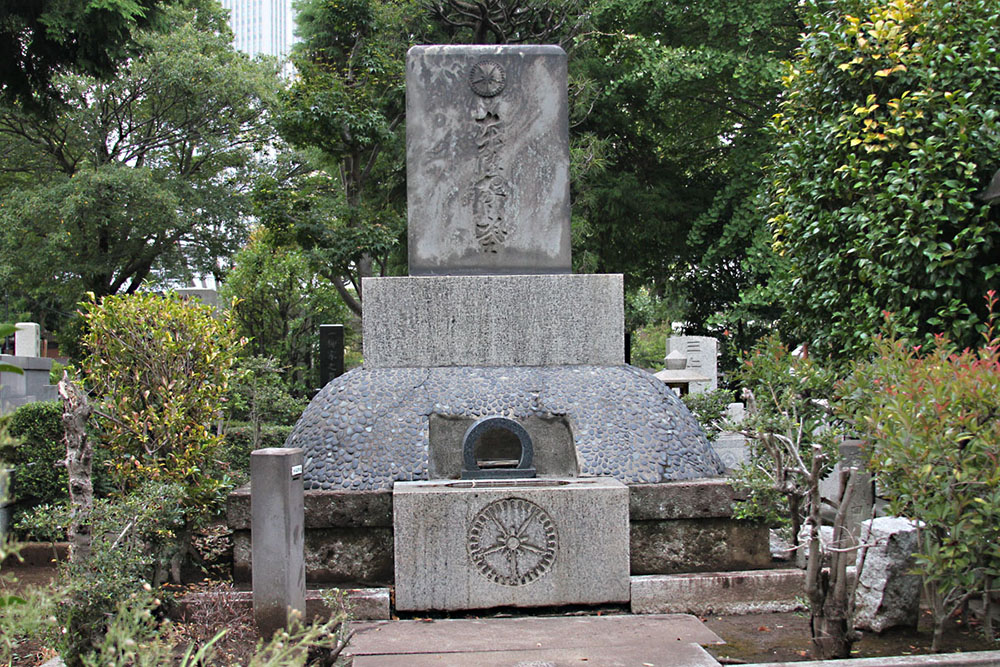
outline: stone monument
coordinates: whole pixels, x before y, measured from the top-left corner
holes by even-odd
[[[14,355],[0,355],[0,363],[7,364],[21,368],[23,373],[0,372],[0,415],[11,412],[21,405],[33,402],[58,400],[57,387],[48,383],[53,363],[53,359],[40,356],[42,350],[39,324],[28,322],[16,322]]]
[[[362,491],[392,489],[397,608],[416,610],[611,602],[628,600],[628,485],[717,476],[724,470],[693,417],[669,388],[649,374],[625,364],[622,275],[571,275],[565,52],[554,46],[418,46],[410,50],[407,65],[407,149],[409,277],[364,278],[364,366],[330,382],[309,404],[285,445],[305,450],[305,488]],[[484,418],[500,426],[473,443]],[[602,514],[610,524],[594,524]]]

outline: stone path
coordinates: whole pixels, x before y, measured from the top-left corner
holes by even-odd
[[[446,665],[450,667],[560,667],[572,665],[660,667],[715,667],[719,664],[700,645],[725,643],[694,616],[684,614],[591,616],[390,621],[352,623],[355,634],[346,652],[354,656],[353,667],[422,667],[432,665]]]

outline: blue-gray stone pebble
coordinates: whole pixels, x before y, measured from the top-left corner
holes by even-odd
[[[286,446],[305,449],[304,483],[307,489],[345,489],[368,490],[391,488],[394,481],[427,480],[429,423],[430,413],[462,417],[478,417],[493,414],[516,419],[547,413],[568,415],[584,474],[616,477],[627,485],[722,475],[725,469],[690,412],[667,386],[645,371],[627,365],[609,366],[505,367],[496,368],[456,367],[355,369],[332,381],[315,396],[290,434]]]

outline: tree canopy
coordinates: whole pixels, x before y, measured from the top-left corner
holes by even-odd
[[[86,0],[71,2],[60,0],[21,0],[2,3],[0,7],[0,97],[7,104],[15,103],[30,111],[48,111],[55,102],[61,101],[62,93],[53,81],[60,75],[71,72],[97,77],[106,77],[114,73],[119,63],[135,53],[137,32],[162,24],[165,0],[133,0],[114,2],[103,0]]]
[[[791,334],[813,344],[813,351],[847,359],[864,351],[889,310],[900,329],[917,336],[943,331],[960,346],[975,345],[986,323],[981,299],[1000,274],[1000,211],[979,198],[1000,163],[1000,16],[993,1],[973,0],[957,5],[943,0],[845,0],[837,3],[815,2],[807,4],[807,31],[797,56],[786,71],[782,107],[774,125],[780,144],[771,178],[773,247],[788,262],[788,273],[777,286],[787,308],[784,320]]]
[[[772,143],[766,128],[777,107],[781,62],[792,55],[801,26],[795,4],[786,0],[757,0],[740,4],[711,2],[664,3],[641,0],[597,2],[591,7],[592,26],[571,55],[571,70],[596,90],[589,113],[578,121],[573,131],[579,137],[589,132],[604,148],[605,168],[592,170],[574,183],[574,252],[579,270],[624,272],[629,293],[645,284],[658,296],[679,302],[690,332],[719,335],[728,329],[737,335],[748,322],[773,322],[775,315],[766,303],[741,302],[741,292],[766,279],[772,269],[763,216],[758,211],[757,194]],[[748,349],[754,332],[747,331],[735,342]]]
[[[0,212],[0,256],[4,267],[0,282],[14,296],[28,299],[26,309],[45,322],[43,305],[65,314],[88,291],[97,296],[134,291],[153,275],[185,277],[218,271],[217,259],[233,254],[245,237],[248,194],[257,152],[268,140],[267,110],[277,87],[276,68],[235,52],[230,45],[230,33],[219,10],[169,10],[173,28],[168,34],[145,33],[136,37],[143,51],[110,82],[83,76],[62,76],[55,80],[67,101],[52,118],[40,118],[13,107],[0,107],[0,185],[5,197]]]

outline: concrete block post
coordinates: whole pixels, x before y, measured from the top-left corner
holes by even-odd
[[[303,450],[299,448],[266,448],[251,452],[251,536],[253,603],[255,621],[262,636],[269,637],[278,629],[289,626],[291,610],[305,613],[304,501],[302,476]]]

